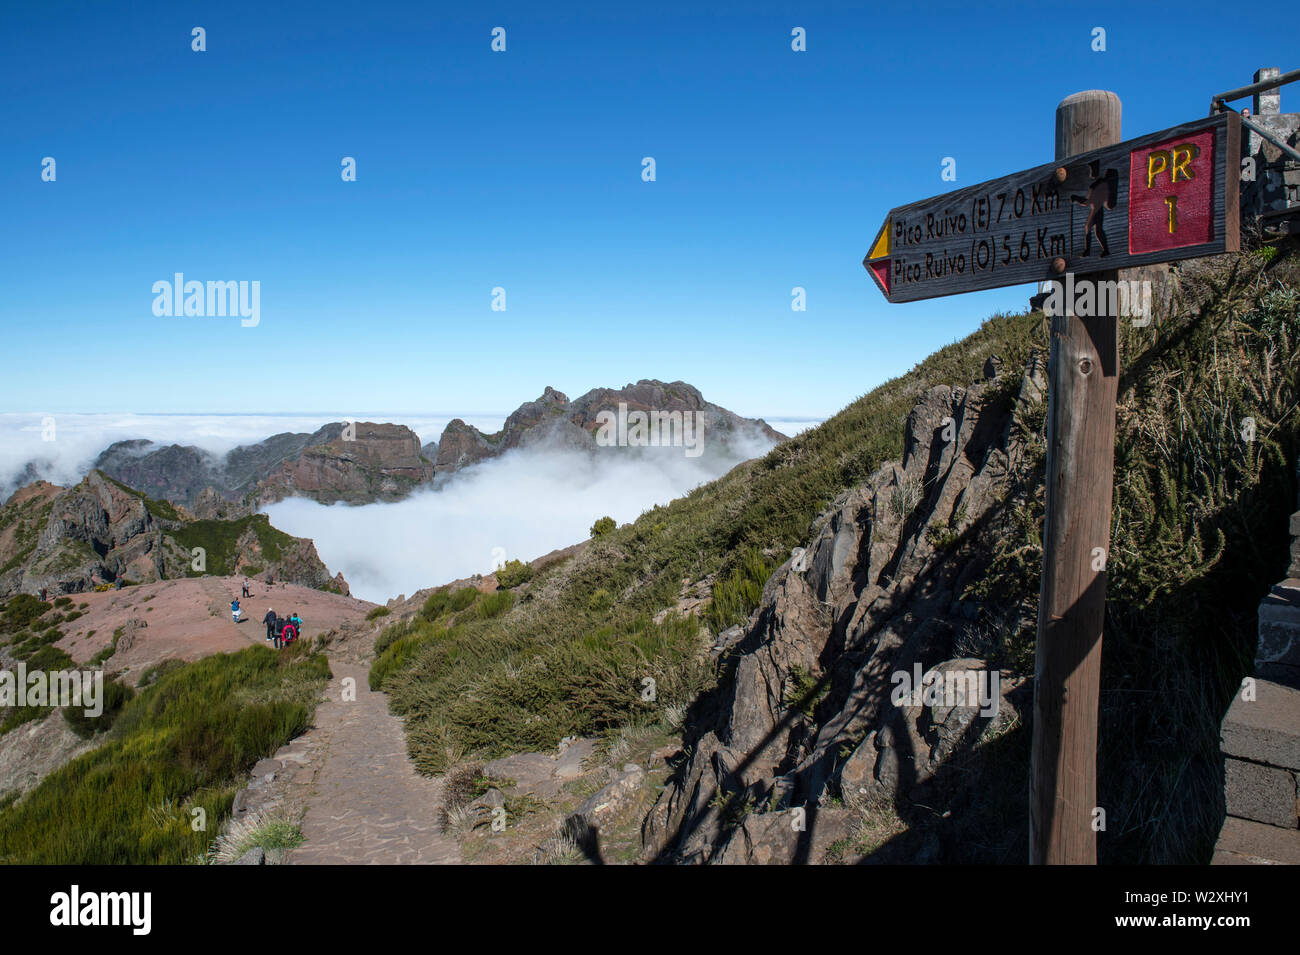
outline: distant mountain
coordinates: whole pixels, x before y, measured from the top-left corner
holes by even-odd
[[[171,445],[161,446],[146,440],[118,441],[103,452],[93,465],[104,473],[151,496],[193,508],[200,517],[233,516],[241,510],[251,512],[256,506],[292,496],[306,496],[325,503],[395,500],[405,496],[412,487],[432,479],[433,463],[421,456],[418,436],[404,425],[333,422],[312,433],[281,433],[253,445],[240,446],[220,457],[191,446]]]
[[[277,580],[348,594],[348,587],[341,574],[332,579],[310,540],[290,536],[272,527],[266,516],[248,513],[231,520],[200,520],[165,501],[154,500],[95,469],[74,487],[64,488],[42,481],[21,488],[0,507],[0,599],[19,592],[36,593],[43,588],[55,594],[81,592],[121,579],[140,582],[210,574],[273,574]],[[201,569],[195,567],[199,547],[202,551]]]
[[[326,504],[341,501],[354,504],[400,500],[415,488],[432,480],[434,464],[422,455],[419,436],[404,425],[357,422],[340,428],[339,432],[323,443],[312,443],[295,457],[284,457],[257,485],[252,494],[260,505],[292,496],[307,496]]]
[[[705,400],[699,390],[686,383],[643,380],[620,389],[595,389],[572,401],[564,394],[548,386],[537,400],[523,404],[510,415],[500,431],[488,435],[458,419],[449,422],[436,446],[435,471],[439,474],[456,470],[520,447],[593,450],[607,445],[627,448],[671,446],[702,455],[721,451],[735,455],[744,441],[782,442],[788,439],[761,420],[744,418]]]
[[[151,497],[185,507],[199,518],[232,519],[255,512],[262,505],[299,495],[325,503],[359,504],[399,500],[439,476],[519,448],[594,451],[604,446],[633,451],[666,445],[689,457],[717,454],[748,458],[754,448],[788,439],[760,419],[747,419],[705,400],[697,388],[685,383],[643,380],[620,389],[594,389],[574,401],[549,386],[537,400],[524,403],[507,418],[501,430],[487,435],[458,418],[448,423],[439,440],[422,446],[414,430],[396,423],[332,422],[311,433],[281,433],[219,456],[197,447],[138,439],[115,442],[98,456],[92,467]],[[27,468],[27,480],[34,479],[40,468],[33,462]]]

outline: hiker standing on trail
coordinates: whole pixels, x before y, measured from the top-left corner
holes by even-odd
[[[247,598],[251,596],[250,591],[250,586],[249,582],[247,578],[245,578],[242,585],[242,592],[241,596],[244,598]]]
[[[238,624],[241,612],[240,610],[239,599],[232,599],[231,605],[232,615],[234,623]]]
[[[300,637],[302,633],[302,628],[303,622],[297,611],[294,611],[290,617],[290,621],[294,628],[295,635]]]
[[[272,608],[268,608],[267,612],[263,619],[263,621],[266,626],[266,637],[267,641],[272,641],[275,635],[276,623],[276,614]]]

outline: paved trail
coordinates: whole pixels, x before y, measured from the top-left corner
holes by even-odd
[[[441,833],[435,814],[441,802],[442,781],[418,775],[407,755],[401,721],[389,713],[386,695],[369,690],[366,666],[330,661],[334,677],[327,690],[328,699],[317,707],[312,749],[324,757],[299,771],[294,781],[308,787],[306,813],[301,824],[304,844],[288,853],[285,861],[294,864],[455,864],[461,861],[457,842]],[[343,679],[355,679],[356,701],[342,702]]]

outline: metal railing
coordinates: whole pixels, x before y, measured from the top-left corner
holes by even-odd
[[[1300,69],[1296,69],[1271,78],[1212,97],[1210,115],[1228,110],[1227,102],[1272,89],[1300,80]],[[1242,114],[1241,122],[1251,130],[1277,147],[1293,159],[1300,161],[1300,154],[1274,133],[1248,116]]]

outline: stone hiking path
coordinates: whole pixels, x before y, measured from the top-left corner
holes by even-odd
[[[419,776],[407,755],[401,720],[388,712],[387,696],[369,689],[367,667],[357,664],[331,661],[332,677],[325,700],[317,708],[314,728],[302,737],[313,757],[293,775],[294,789],[300,790],[307,809],[300,825],[305,844],[286,853],[283,861],[292,864],[458,864],[461,860],[458,843],[442,833],[435,814],[441,804],[442,780]],[[355,679],[356,700],[343,703],[343,679]],[[286,749],[302,751],[296,739]]]

